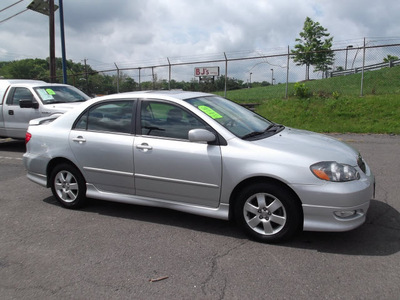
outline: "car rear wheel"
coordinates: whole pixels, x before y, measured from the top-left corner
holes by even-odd
[[[278,185],[278,186],[271,183],[257,183],[245,188],[238,196],[235,205],[235,215],[236,219],[250,238],[262,242],[276,242],[286,240],[295,234],[301,227],[302,217],[301,208],[296,197],[287,190]]]
[[[77,208],[81,207],[85,204],[86,200],[86,184],[84,179],[79,170],[75,167],[69,164],[60,164],[54,168],[51,174],[51,189],[54,196],[63,207],[70,208]]]

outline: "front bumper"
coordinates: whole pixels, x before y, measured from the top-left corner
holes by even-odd
[[[375,191],[375,181],[374,177],[371,173],[370,176],[366,176],[361,180],[340,183],[328,182],[326,184],[318,186],[313,185],[305,186],[295,186],[294,189],[301,199],[304,218],[303,230],[308,231],[330,231],[335,232],[352,230],[358,227],[364,223],[366,219],[366,215],[370,204],[370,200],[374,197]]]
[[[328,231],[335,232],[352,230],[362,225],[365,221],[367,212],[369,207],[370,202],[369,200],[361,205],[350,207],[329,207],[317,206],[303,205],[304,221],[303,230],[308,231]]]

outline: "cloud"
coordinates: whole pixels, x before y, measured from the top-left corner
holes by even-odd
[[[400,23],[396,22],[400,14],[400,2],[396,0],[387,0],[384,4],[370,0],[339,0],[335,1],[319,0],[284,0],[278,1],[256,0],[196,0],[119,0],[115,1],[103,0],[82,0],[78,1],[64,1],[64,14],[67,58],[77,62],[87,59],[89,64],[96,69],[104,69],[114,67],[114,63],[123,67],[135,67],[163,63],[167,63],[167,58],[175,62],[184,61],[196,61],[212,57],[223,58],[224,52],[231,56],[249,55],[249,53],[286,53],[288,45],[293,47],[307,16],[320,23],[334,38],[334,43],[345,46],[355,40],[359,41],[364,37],[387,37],[400,36]],[[27,58],[47,58],[49,53],[48,24],[47,16],[28,11],[0,24],[0,61]],[[21,3],[0,13],[0,21],[25,8],[32,0],[26,0]],[[234,76],[243,76],[253,66],[249,65],[245,68],[238,63],[230,65],[231,70],[242,69]],[[56,11],[56,55],[60,57],[59,26],[59,17]],[[257,60],[254,65],[259,64],[256,69],[261,68],[266,75],[270,71],[271,65]],[[16,2],[15,0],[1,0],[0,9]],[[271,64],[281,65],[280,60]]]

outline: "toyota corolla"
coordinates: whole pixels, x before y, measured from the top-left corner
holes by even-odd
[[[89,198],[172,209],[215,218],[235,220],[250,238],[263,242],[275,242],[289,238],[299,231],[345,231],[353,229],[364,223],[369,205],[374,192],[374,177],[360,153],[345,143],[324,135],[291,128],[272,122],[249,110],[224,98],[211,94],[177,91],[120,93],[90,100],[64,115],[32,120],[26,134],[27,152],[23,155],[28,178],[34,182],[51,189],[54,196],[64,208],[78,208],[84,205]]]

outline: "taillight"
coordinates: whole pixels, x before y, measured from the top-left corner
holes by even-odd
[[[27,144],[30,140],[32,136],[33,135],[28,132],[26,132],[25,140],[25,144]]]

